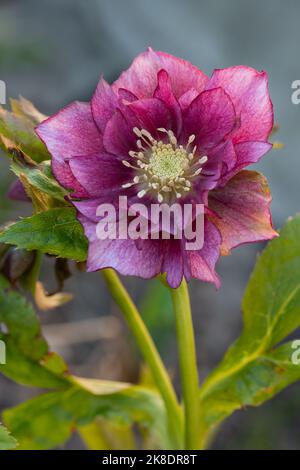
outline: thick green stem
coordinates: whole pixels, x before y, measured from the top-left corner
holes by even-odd
[[[182,412],[169,376],[152,339],[135,305],[124,287],[115,271],[111,269],[104,269],[102,272],[108,287],[114,299],[120,308],[129,327],[135,338],[141,352],[153,375],[156,385],[160,392],[165,404],[168,416],[170,433],[173,439],[176,448],[181,449],[183,444],[182,430],[183,426],[182,419]]]
[[[199,448],[199,392],[198,377],[196,353],[194,332],[191,311],[188,288],[184,279],[180,286],[176,289],[171,289],[171,292],[175,315],[179,352],[179,357],[182,389],[184,405],[185,423],[185,449],[190,450]]]

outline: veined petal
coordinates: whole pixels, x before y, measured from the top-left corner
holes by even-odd
[[[95,92],[92,98],[91,102],[91,106],[93,117],[101,133],[103,133],[105,129],[107,123],[114,113],[117,106],[118,98],[114,92],[109,84],[102,78],[101,78],[98,84]]]
[[[230,96],[235,106],[237,115],[240,119],[241,123],[239,128],[234,133],[234,142],[250,140],[267,140],[273,127],[273,109],[268,90],[268,77],[266,72],[259,72],[252,68],[244,66],[235,66],[224,69],[219,69],[215,70],[207,86],[207,90],[217,87],[222,87]]]
[[[122,184],[131,180],[131,169],[125,167],[120,160],[109,154],[97,154],[95,155],[83,156],[75,157],[70,160],[70,167],[74,176],[77,180],[89,193],[93,197],[101,196],[105,193],[118,189],[121,190]]]
[[[116,91],[120,88],[124,88],[134,93],[139,98],[148,98],[152,97],[157,85],[157,73],[162,69],[166,70],[170,77],[173,91],[177,99],[191,88],[195,88],[199,92],[203,91],[208,80],[205,74],[200,70],[189,62],[166,53],[158,51],[154,51],[150,48],[138,56],[133,62],[129,69],[122,73],[119,79],[114,82],[113,87]]]
[[[83,216],[79,215],[79,219],[84,228],[85,233],[89,240],[89,247],[87,265],[87,270],[90,272],[110,267],[116,269],[120,274],[138,276],[147,279],[154,277],[160,273],[162,260],[162,253],[160,240],[140,240],[138,248],[134,240],[129,239],[125,240],[101,240],[97,238],[96,231],[96,224],[92,222]]]
[[[53,174],[62,186],[68,189],[73,189],[75,197],[86,197],[87,193],[77,181],[69,167],[68,161],[74,156],[79,154],[84,155],[100,151],[102,147],[102,139],[93,119],[89,103],[74,102],[43,122],[37,126],[36,131],[37,134],[45,144],[52,156],[52,164]]]
[[[165,105],[170,112],[172,119],[172,124],[171,129],[179,136],[181,132],[182,126],[182,115],[180,106],[178,101],[173,93],[170,78],[168,74],[165,70],[161,70],[158,74],[158,84],[156,90],[155,88],[154,97],[162,100]]]
[[[214,283],[218,289],[220,286],[220,280],[215,270],[215,265],[219,258],[220,254],[221,235],[218,229],[209,219],[205,218],[204,235],[204,244],[202,249],[198,251],[185,251],[185,254],[188,260],[190,275],[194,278],[201,280],[201,281]]]
[[[222,237],[222,255],[228,255],[231,249],[245,243],[254,242],[271,239],[277,236],[277,232],[273,229],[270,211],[271,196],[269,188],[265,177],[257,172],[244,170],[239,173],[228,182],[223,188],[215,189],[209,193],[209,207],[216,215],[210,215],[210,218],[219,230]]]
[[[222,88],[217,88],[205,91],[198,96],[190,105],[184,115],[183,134],[182,139],[184,143],[192,133],[196,136],[195,144],[203,151],[211,149],[217,145],[232,131],[236,124],[236,116],[234,106],[228,94]]]

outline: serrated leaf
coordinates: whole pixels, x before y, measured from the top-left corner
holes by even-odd
[[[65,258],[69,258],[78,261],[84,261],[87,256],[87,248],[88,244],[83,232],[82,225],[76,220],[76,211],[72,208],[67,207],[65,208],[56,208],[40,213],[28,218],[25,218],[14,224],[0,234],[0,242],[11,244],[29,250],[35,250]]]
[[[0,426],[0,450],[8,450],[15,449],[17,446],[17,442],[14,438],[8,431],[6,428],[1,425]]]
[[[274,349],[277,344],[300,326],[300,216],[296,216],[293,220],[290,220],[280,232],[280,237],[271,241],[258,260],[247,287],[243,301],[243,310],[244,328],[240,337],[227,352],[219,365],[207,378],[200,391],[200,395],[202,414],[202,433],[210,433],[216,425],[228,416],[235,410],[248,405],[258,405],[271,398],[282,389],[291,383],[300,379],[300,366],[292,363],[291,359],[293,351],[289,343]]]

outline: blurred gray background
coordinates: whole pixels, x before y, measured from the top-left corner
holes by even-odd
[[[278,151],[274,150],[256,167],[268,177],[273,195],[273,215],[276,227],[280,227],[287,217],[296,213],[300,206],[300,172],[299,137],[300,107],[291,103],[291,82],[300,78],[299,46],[300,42],[300,2],[276,0],[205,0],[50,0],[0,0],[0,79],[6,82],[8,96],[16,97],[20,94],[29,99],[45,114],[53,113],[74,99],[89,100],[101,73],[109,81],[114,80],[124,68],[128,67],[134,56],[149,46],[180,56],[192,62],[210,75],[213,69],[242,64],[266,70],[270,78],[270,91],[280,129],[275,138],[285,143],[285,148]],[[64,354],[75,373],[105,378],[134,379],[137,367],[134,347],[123,341],[123,333],[102,338],[103,334],[99,331],[99,342],[91,337],[82,344],[73,340],[69,346],[55,338],[51,324],[63,323],[67,326],[82,320],[94,319],[111,314],[120,322],[118,313],[106,294],[99,275],[75,274],[66,286],[68,291],[76,293],[75,301],[60,309],[40,316],[53,347]],[[242,323],[240,305],[243,292],[261,245],[238,248],[231,257],[221,259],[218,269],[223,282],[218,292],[211,286],[193,282],[191,288],[198,347],[201,378],[217,363],[228,346],[238,336]],[[299,427],[300,423],[300,384],[296,384],[262,408],[248,410],[235,414],[223,427],[214,444],[216,449],[300,449]],[[151,323],[161,322],[166,314],[164,335],[157,332],[158,344],[170,368],[177,374],[175,340],[168,306],[163,306]],[[0,377],[0,409],[17,404],[34,393]],[[149,296],[148,283],[126,278],[127,285],[140,305],[144,293]],[[14,217],[27,208],[10,205],[2,195],[0,203],[0,221]],[[8,172],[8,163],[1,157],[0,192],[4,194],[11,178]],[[52,260],[44,265],[44,278],[49,289],[52,281]],[[66,448],[82,448],[81,442],[75,436]],[[150,308],[144,305],[145,315],[154,315]],[[127,331],[121,322],[121,331]],[[99,365],[99,354],[103,360]]]

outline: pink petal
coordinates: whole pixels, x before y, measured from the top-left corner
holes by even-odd
[[[173,288],[177,288],[181,283],[183,276],[183,259],[182,244],[182,240],[171,239],[162,241],[163,247],[163,253],[164,253],[162,266],[161,271],[162,273],[166,273],[166,279],[169,285]]]
[[[138,56],[133,62],[129,69],[122,73],[119,79],[113,85],[114,89],[124,88],[134,93],[139,98],[148,98],[152,97],[157,85],[157,73],[162,69],[167,71],[171,79],[172,88],[175,95],[178,98],[192,87],[200,92],[204,89],[208,79],[204,73],[192,64],[184,60],[162,52],[154,51],[150,48]]]
[[[185,143],[192,134],[196,135],[195,143],[199,149],[205,151],[215,147],[232,131],[236,123],[236,118],[234,106],[229,96],[220,88],[216,88],[202,93],[192,102],[184,115],[184,127],[182,139]]]
[[[104,132],[103,139],[103,143],[106,151],[115,155],[126,158],[128,157],[128,151],[136,149],[136,142],[137,138],[133,132],[133,126],[129,124],[122,112],[119,110],[117,110],[108,123]]]
[[[98,152],[102,147],[102,139],[93,119],[90,106],[89,104],[78,102],[74,102],[53,116],[47,119],[37,126],[36,131],[37,134],[45,144],[52,156],[52,167],[54,175],[61,185],[68,189],[73,189],[76,197],[85,197],[87,193],[76,180],[69,167],[68,160],[79,154],[83,155]]]
[[[277,235],[276,231],[273,229],[270,211],[271,196],[267,182],[264,176],[257,172],[244,170],[239,173],[228,182],[224,188],[216,189],[209,193],[209,207],[217,216],[209,216],[218,228],[222,237],[222,255],[228,254],[232,248],[244,243],[254,242],[271,239]]]
[[[137,120],[135,125],[140,128],[146,129],[150,132],[153,137],[158,137],[157,129],[160,128],[171,129],[171,116],[169,111],[165,105],[162,101],[156,98],[150,98],[148,99],[143,99],[135,101],[129,104],[128,108],[134,112]]]
[[[75,157],[70,160],[70,167],[77,181],[88,191],[91,196],[96,197],[106,194],[116,189],[121,190],[123,183],[128,182],[132,179],[131,174],[131,170],[125,167],[120,160],[116,159],[113,155],[104,154]]]
[[[137,248],[135,241],[130,239],[126,240],[99,240],[96,235],[96,225],[83,216],[78,217],[84,227],[85,233],[89,241],[89,248],[87,266],[87,270],[90,272],[109,267],[116,269],[120,274],[138,276],[147,279],[151,278],[159,274],[161,268],[162,258],[162,251],[160,245],[160,241],[148,240],[140,240],[139,247]]]
[[[252,68],[244,66],[236,66],[223,69],[219,69],[215,70],[211,78],[207,87],[209,89],[217,87],[222,87],[230,96],[235,106],[237,115],[240,117],[241,123],[240,128],[234,132],[234,141],[259,140],[266,140],[271,132],[273,125],[273,109],[268,90],[268,77],[266,72],[259,72]]]
[[[192,277],[205,282],[211,282],[215,284],[218,289],[220,286],[220,281],[215,269],[215,265],[219,258],[220,254],[221,237],[219,231],[212,222],[210,222],[206,217],[205,221],[204,234],[204,244],[202,249],[198,251],[184,251],[188,259],[190,273]]]
[[[162,100],[165,105],[170,112],[172,117],[172,124],[171,128],[175,133],[176,135],[180,135],[182,127],[182,118],[181,109],[179,103],[174,95],[172,90],[170,78],[168,74],[165,70],[161,70],[158,74],[158,84],[156,89],[154,93],[154,97]]]
[[[102,78],[101,78],[98,84],[95,92],[92,98],[91,103],[91,107],[93,116],[96,123],[102,134],[105,129],[107,123],[112,116],[117,106],[118,98],[108,83]]]
[[[236,158],[235,164],[232,166],[227,166],[227,168],[224,172],[219,182],[220,185],[224,185],[231,178],[240,171],[247,166],[257,162],[272,148],[272,144],[265,142],[260,142],[254,141],[252,142],[241,142],[234,145],[233,148]]]
[[[65,188],[72,191],[72,196],[76,198],[85,198],[89,196],[88,192],[82,187],[73,174],[70,168],[69,162],[60,161],[52,158],[51,165],[53,174],[57,181]]]

